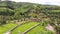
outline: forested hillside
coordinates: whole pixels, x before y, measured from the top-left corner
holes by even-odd
[[[52,6],[52,5],[42,5],[42,4],[34,4],[34,3],[24,3],[24,2],[12,2],[12,1],[9,1],[10,3],[7,5],[6,1],[2,1],[2,2],[0,2],[0,25],[6,24],[6,22],[7,20],[21,20],[24,19],[25,20],[26,18],[36,18],[44,21],[44,22],[51,24],[53,27],[54,25],[57,26],[58,25],[58,28],[60,28],[59,26],[60,26],[60,6]],[[8,7],[2,7],[2,6],[8,6]],[[57,25],[56,24],[57,24]]]

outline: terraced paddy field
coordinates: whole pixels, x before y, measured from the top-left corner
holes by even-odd
[[[36,24],[40,24],[40,22],[30,22],[23,25],[22,26],[20,26],[14,30],[12,31],[12,34],[54,34],[51,31],[46,31],[45,26],[37,25],[37,26],[35,26]],[[35,26],[35,27],[34,27]]]
[[[37,22],[30,22],[28,23],[23,25],[19,27],[12,31],[12,34],[18,34],[19,30],[20,32],[21,33],[25,31],[31,27],[39,23]]]
[[[40,26],[38,26],[35,28],[26,33],[27,34],[54,34],[50,31],[46,31],[44,27],[45,26],[38,25]]]
[[[0,26],[0,34],[2,34],[6,32],[16,26],[16,24],[10,23],[8,24],[7,24]]]
[[[0,34],[5,34],[3,33],[7,32],[13,28],[14,28],[11,32],[11,34],[54,34],[50,31],[46,31],[45,26],[41,26],[40,23],[42,22],[27,22],[24,24],[22,22],[20,25],[17,25],[12,23],[7,24],[0,26]],[[15,28],[14,29],[15,26],[19,26]],[[23,24],[22,26],[21,24],[22,24]]]

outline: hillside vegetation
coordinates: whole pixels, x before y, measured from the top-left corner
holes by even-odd
[[[47,24],[48,24],[52,25],[56,30],[58,34],[60,31],[60,26],[59,28],[60,24],[60,6],[56,6],[48,5],[44,5],[31,3],[17,2],[8,1],[8,5],[6,2],[7,1],[1,1],[0,4],[0,25],[8,24],[7,23],[7,21],[10,20],[26,20],[26,18],[30,19],[30,18],[34,19],[35,18],[43,21]],[[36,27],[35,31],[37,29]],[[32,21],[34,21],[33,19]],[[56,24],[57,24],[57,25],[56,26]],[[39,26],[38,25],[38,27],[39,27]],[[32,29],[32,31],[33,31],[33,30]]]

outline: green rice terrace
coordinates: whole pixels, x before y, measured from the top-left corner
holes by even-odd
[[[25,2],[21,2],[7,1],[1,1],[0,4],[0,34],[60,34],[60,6],[51,5],[47,5],[37,4]],[[8,3],[6,5],[6,2],[10,2]]]
[[[42,24],[40,24],[41,22],[26,22],[24,25],[22,22],[21,24],[17,25],[16,24],[10,23],[9,24],[4,24],[4,25],[0,26],[0,34],[3,34],[7,32],[8,33],[9,30],[11,30],[10,32],[11,32],[11,34],[17,34],[20,33],[20,34],[48,34],[48,33],[53,34],[53,32],[50,31],[46,31],[46,29],[44,28],[45,26],[42,26]],[[16,28],[13,27],[17,26]],[[40,33],[41,30],[41,33]],[[22,25],[21,25],[22,24]],[[13,28],[13,29],[12,29]],[[31,28],[31,29],[30,29]],[[12,29],[12,30],[11,29]],[[30,30],[29,29],[30,29]],[[26,31],[26,32],[25,32]]]

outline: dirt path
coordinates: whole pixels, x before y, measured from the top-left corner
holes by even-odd
[[[11,31],[7,31],[9,32],[3,33],[6,34],[11,34]]]
[[[56,34],[56,32],[54,28],[53,29],[53,25],[52,27],[49,23],[48,26],[45,27],[47,31],[49,30],[53,32],[55,34]]]

